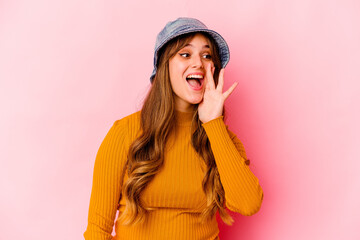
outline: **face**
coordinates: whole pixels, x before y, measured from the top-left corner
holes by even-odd
[[[175,97],[175,108],[180,111],[187,112],[192,111],[194,106],[202,101],[205,88],[204,83],[206,72],[206,67],[209,65],[214,66],[212,59],[212,55],[208,39],[204,35],[197,33],[191,41],[183,48],[178,51],[169,61],[169,68],[170,80]]]

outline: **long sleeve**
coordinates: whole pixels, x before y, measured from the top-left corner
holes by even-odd
[[[112,232],[121,190],[122,180],[122,171],[126,157],[126,153],[124,145],[126,137],[126,125],[123,124],[123,121],[116,121],[110,129],[100,146],[96,156],[93,175],[93,182],[89,207],[88,220],[88,224],[84,236],[86,240],[110,240],[112,237]]]
[[[247,163],[246,153],[242,144],[235,134],[228,130],[223,120],[223,115],[206,123],[202,124],[208,136],[210,143],[218,169],[220,177],[225,193],[226,207],[232,211],[237,212],[243,215],[247,216],[255,214],[260,209],[263,198],[263,192],[258,180],[254,174],[251,171]]]

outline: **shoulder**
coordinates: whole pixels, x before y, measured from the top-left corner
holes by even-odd
[[[114,122],[114,126],[124,127],[128,125],[135,124],[140,124],[140,119],[141,111],[137,111],[129,115],[117,120]]]
[[[141,111],[137,111],[129,115],[117,120],[113,123],[112,129],[119,134],[131,141],[132,140],[136,137],[139,132],[140,128]]]

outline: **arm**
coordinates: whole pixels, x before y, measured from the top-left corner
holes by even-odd
[[[208,136],[210,143],[219,172],[221,182],[225,191],[226,207],[232,211],[240,213],[247,216],[255,214],[260,209],[263,198],[263,192],[258,180],[246,163],[250,164],[246,157],[246,153],[242,144],[235,134],[228,130],[223,120],[223,115],[208,122],[202,124]]]
[[[93,175],[93,182],[90,201],[88,217],[88,225],[84,234],[85,240],[110,240],[112,237],[111,233],[112,233],[116,212],[121,190],[122,180],[122,169],[126,160],[126,156],[124,144],[126,126],[117,121],[113,125],[102,142],[96,156]]]

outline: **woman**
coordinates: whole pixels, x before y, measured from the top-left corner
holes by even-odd
[[[158,35],[154,55],[154,69],[150,79],[152,85],[141,110],[115,122],[104,139],[96,156],[87,230],[84,234],[85,239],[111,239],[116,212],[119,210],[119,216],[115,224],[116,235],[113,239],[218,239],[219,230],[216,219],[216,211],[226,224],[230,225],[234,221],[224,208],[246,215],[252,215],[260,209],[263,197],[263,192],[258,180],[249,169],[249,162],[242,144],[224,123],[224,101],[236,87],[236,83],[223,93],[224,69],[229,60],[229,51],[225,40],[216,32],[208,29],[204,24],[194,18],[180,18],[168,23]]]

